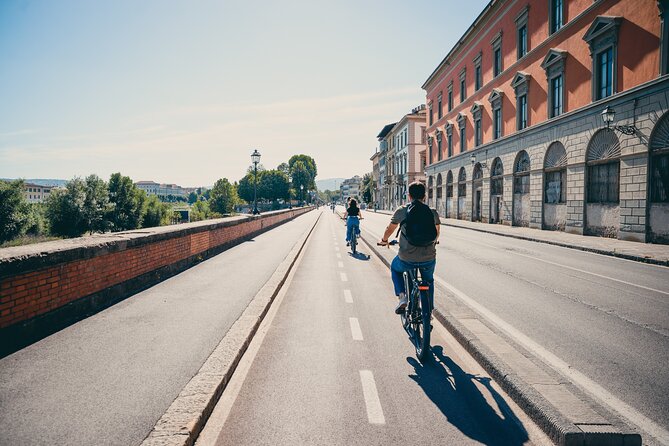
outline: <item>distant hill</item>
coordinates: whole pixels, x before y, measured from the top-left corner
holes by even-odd
[[[339,187],[346,178],[329,178],[331,179],[316,180],[316,186],[319,191],[332,190],[339,190]]]
[[[68,180],[54,179],[22,179],[27,183],[37,184],[38,185],[43,186],[64,187]],[[15,179],[10,179],[2,178],[2,180],[8,181],[12,181]]]

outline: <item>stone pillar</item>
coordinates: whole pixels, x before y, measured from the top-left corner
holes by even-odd
[[[583,235],[584,231],[584,214],[585,168],[584,164],[567,166],[567,215],[565,231],[569,233]]]
[[[543,229],[543,171],[532,171],[530,174],[530,209],[531,207],[529,227],[536,229]]]
[[[471,221],[473,215],[472,208],[473,192],[472,181],[466,181],[466,196],[465,203],[464,220]],[[468,175],[468,179],[472,177]]]
[[[501,216],[503,225],[511,226],[513,221],[513,174],[504,174],[503,193],[503,199]]]
[[[484,223],[490,223],[490,177],[488,176],[486,177],[484,176],[482,184],[482,199],[481,221]]]
[[[620,161],[620,220],[618,238],[624,240],[643,242],[647,240],[646,233],[647,223],[646,219],[647,195],[647,170],[648,158],[647,154],[643,153],[644,154],[627,157],[622,157]]]

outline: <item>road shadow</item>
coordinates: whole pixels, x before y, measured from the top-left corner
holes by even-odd
[[[442,346],[432,346],[432,360],[423,365],[413,357],[408,357],[407,362],[415,369],[415,375],[409,375],[440,410],[450,423],[471,439],[487,445],[521,446],[529,441],[527,432],[503,399],[491,385],[491,378],[465,373],[454,361],[444,354]],[[502,413],[502,417],[490,405],[475,383],[478,380],[489,392]],[[463,411],[463,402],[467,409]]]
[[[370,260],[371,256],[371,255],[363,253],[359,251],[357,251],[354,255],[353,253],[349,251],[348,253],[350,257],[354,258],[358,260],[366,261]]]

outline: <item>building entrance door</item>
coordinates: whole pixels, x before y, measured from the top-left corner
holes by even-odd
[[[473,220],[476,221],[481,221],[482,196],[481,189],[477,189],[475,192],[474,209],[474,213],[473,211],[474,216]]]

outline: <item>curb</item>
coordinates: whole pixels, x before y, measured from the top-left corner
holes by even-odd
[[[499,356],[486,346],[481,343],[474,334],[460,323],[456,318],[444,313],[435,307],[433,313],[435,317],[455,338],[470,355],[481,365],[509,396],[544,432],[556,444],[562,446],[618,445],[625,446],[641,446],[642,442],[641,436],[634,432],[622,432],[618,430],[605,432],[593,431],[584,431],[570,421],[561,413],[543,396],[517,375]],[[390,263],[366,237],[360,237],[373,253],[390,269]]]
[[[470,227],[449,223],[442,223],[440,225],[485,233],[522,240],[536,242],[577,250],[615,257],[638,262],[663,266],[669,266],[669,260],[662,260],[617,252],[613,251],[576,245],[555,241],[546,240],[537,238],[520,235],[510,234],[479,228]],[[388,215],[392,215],[391,212],[379,210],[377,213]]]
[[[311,228],[307,232],[296,244],[288,255],[248,305],[240,317],[232,326],[196,374],[186,385],[140,445],[144,446],[168,445],[173,446],[192,446],[202,430],[250,343],[270,307],[283,285],[319,221],[322,214],[319,214]]]

